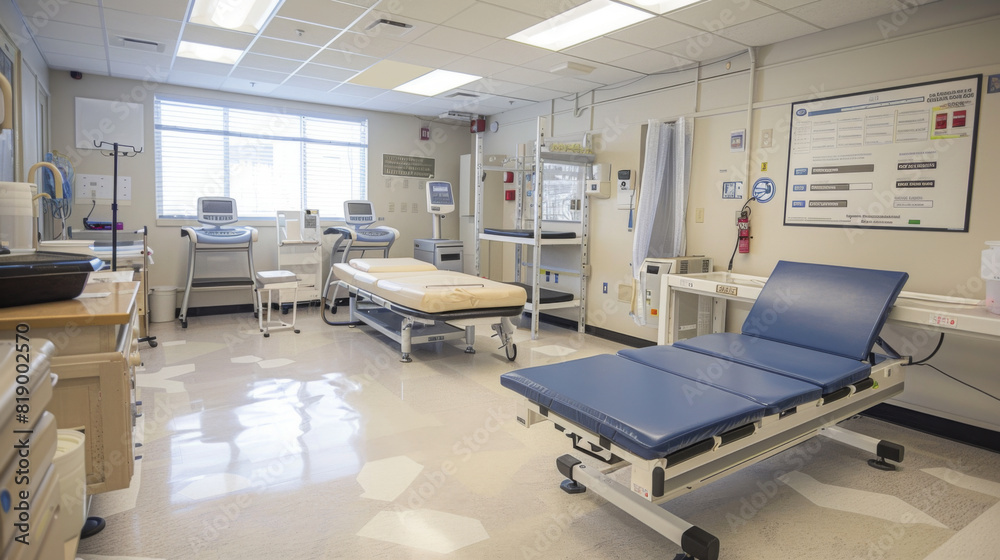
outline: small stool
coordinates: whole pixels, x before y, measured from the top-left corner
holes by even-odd
[[[293,329],[295,333],[299,333],[299,329],[294,329],[296,314],[296,306],[297,288],[299,279],[293,272],[282,270],[275,271],[260,271],[256,273],[254,294],[258,311],[258,320],[260,331],[264,333],[264,337],[269,337],[270,330]],[[293,290],[292,303],[292,319],[290,324],[280,320],[275,321],[276,325],[272,327],[271,312],[273,291],[278,290],[278,305],[281,306],[281,296],[279,292],[284,289],[289,289]],[[264,307],[261,292],[267,291],[267,318],[265,323],[264,316]]]

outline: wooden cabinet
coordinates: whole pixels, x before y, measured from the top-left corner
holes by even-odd
[[[32,338],[47,338],[57,347],[57,356],[52,359],[51,369],[59,378],[46,409],[55,415],[58,428],[82,429],[86,435],[86,470],[89,495],[129,487],[134,467],[133,427],[136,414],[135,391],[135,368],[140,362],[138,347],[139,320],[137,298],[141,297],[138,282],[88,284],[84,291],[85,298],[20,307],[0,309],[0,329],[11,332],[19,322],[30,324]]]

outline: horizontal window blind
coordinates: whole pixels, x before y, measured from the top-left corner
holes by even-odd
[[[343,201],[367,198],[367,120],[289,114],[194,102],[157,96],[155,100],[156,186],[158,217],[190,219],[197,216],[196,201],[201,196],[224,196],[236,199],[240,218],[273,218],[276,210],[318,209],[323,218],[343,218]]]

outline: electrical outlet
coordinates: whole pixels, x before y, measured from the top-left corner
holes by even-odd
[[[705,216],[705,212],[704,208],[695,208],[695,223],[704,223]]]
[[[761,147],[765,148],[769,148],[772,146],[773,134],[773,129],[764,129],[761,133]]]

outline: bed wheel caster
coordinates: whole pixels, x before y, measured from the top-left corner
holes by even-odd
[[[505,352],[506,356],[509,361],[515,361],[517,354],[517,349],[516,345],[512,342],[506,345]]]
[[[586,487],[578,482],[570,479],[565,479],[560,485],[560,489],[569,494],[577,494],[582,493],[586,491]]]
[[[883,471],[893,471],[898,470],[896,466],[886,462],[884,458],[879,457],[878,459],[869,459],[867,462],[870,467]]]
[[[295,334],[299,334],[300,332],[300,330],[299,329],[295,329],[294,332]]]
[[[182,328],[186,329],[188,327],[188,323],[186,319],[182,319],[181,322],[181,324]]]
[[[403,353],[399,361],[403,363],[408,363],[412,362],[412,360],[409,355],[408,353]]]
[[[476,352],[474,348],[470,346],[466,348],[464,352],[468,354],[475,354]]]
[[[264,335],[262,335],[266,338],[269,338],[269,333],[264,333]]]

